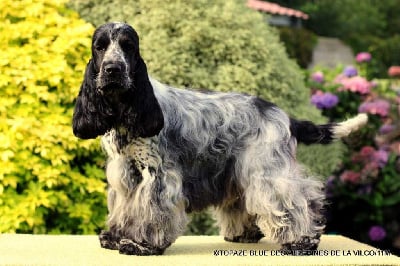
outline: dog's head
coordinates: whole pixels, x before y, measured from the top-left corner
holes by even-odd
[[[127,24],[121,23],[108,23],[97,28],[93,36],[92,45],[92,55],[94,67],[97,75],[96,80],[96,88],[101,94],[110,95],[121,94],[130,88],[134,79],[134,75],[135,67],[138,66],[140,58],[139,49],[139,38],[135,30]]]
[[[78,96],[73,117],[73,130],[75,135],[82,139],[94,138],[105,133],[111,129],[123,127],[134,137],[149,137],[158,134],[163,126],[163,116],[159,105],[154,95],[153,89],[149,80],[146,66],[139,53],[139,37],[135,30],[126,23],[108,23],[96,28],[92,41],[92,57],[89,61],[85,73],[85,77]]]

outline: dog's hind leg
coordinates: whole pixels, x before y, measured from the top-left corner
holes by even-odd
[[[318,246],[320,236],[324,227],[323,221],[323,217],[321,213],[324,199],[322,188],[320,182],[310,179],[295,176],[290,178],[277,176],[261,176],[253,176],[254,182],[246,190],[246,208],[249,213],[257,215],[256,223],[265,236],[276,242],[282,244],[282,249],[288,251],[304,251],[315,250]]]
[[[308,202],[308,206],[310,210],[308,211],[312,213],[313,220],[311,221],[315,230],[315,234],[311,236],[302,236],[300,240],[284,243],[282,245],[282,250],[285,254],[300,255],[312,255],[313,253],[312,251],[317,249],[320,242],[320,238],[326,223],[326,219],[324,214],[324,210],[323,201],[319,199]]]
[[[258,137],[249,144],[246,151],[242,154],[237,167],[240,171],[236,174],[244,192],[245,210],[251,215],[256,216],[256,224],[264,235],[272,241],[282,244],[282,248],[288,250],[313,250],[317,248],[319,242],[319,238],[323,228],[321,211],[324,203],[323,182],[308,177],[297,163],[295,158],[296,142],[294,138],[289,137],[283,133],[279,134],[283,130],[275,130],[271,125],[266,131],[271,135]]]

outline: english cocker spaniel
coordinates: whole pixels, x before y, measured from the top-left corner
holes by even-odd
[[[187,213],[214,206],[221,233],[227,241],[250,243],[257,242],[264,236],[283,245],[281,249],[291,252],[306,252],[317,248],[324,225],[322,211],[324,203],[323,184],[305,173],[296,161],[296,143],[329,143],[333,140],[347,135],[367,122],[367,115],[360,115],[339,124],[316,125],[311,122],[293,119],[272,103],[256,97],[236,93],[202,92],[174,88],[163,84],[149,77],[145,63],[139,54],[139,39],[135,29],[124,23],[109,23],[96,28],[92,43],[92,57],[89,61],[76,103],[73,118],[73,132],[78,138],[89,139],[102,135],[101,143],[108,157],[106,172],[108,183],[108,231],[103,231],[99,238],[102,247],[117,250],[124,254],[147,255],[159,255],[183,233],[187,220]]]

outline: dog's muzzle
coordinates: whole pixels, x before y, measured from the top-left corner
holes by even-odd
[[[128,78],[126,73],[126,69],[125,65],[121,62],[105,62],[103,65],[99,81],[98,87],[99,91],[103,94],[109,94],[118,93],[127,89],[127,80]]]

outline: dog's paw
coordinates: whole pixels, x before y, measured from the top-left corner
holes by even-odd
[[[224,240],[229,242],[248,243],[257,243],[260,239],[264,237],[264,235],[257,226],[253,226],[253,227],[247,229],[243,234],[239,236],[229,237],[224,237]]]
[[[313,255],[317,249],[320,242],[320,235],[318,235],[314,237],[305,236],[299,241],[290,243],[286,243],[282,245],[281,251],[288,255],[292,255],[303,256]]]
[[[118,250],[119,248],[119,240],[114,237],[111,232],[103,230],[100,234],[99,237],[101,247],[104,248],[114,250]]]
[[[129,239],[121,239],[119,243],[119,253],[127,255],[136,255],[140,256],[157,255],[162,255],[164,249],[154,248],[144,246],[137,243]]]

